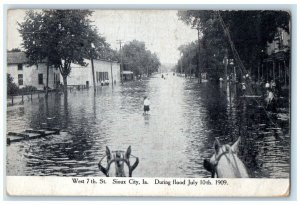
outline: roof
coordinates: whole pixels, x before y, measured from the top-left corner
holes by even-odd
[[[19,52],[7,52],[7,64],[24,64],[29,62],[29,60],[26,56],[25,52],[21,52],[23,51]],[[120,64],[116,61],[111,61],[103,59],[94,59],[97,60],[107,62],[117,63]],[[44,60],[40,63],[45,62],[47,61]]]
[[[266,58],[262,60],[264,61],[262,62],[271,62],[275,60],[279,60],[281,61],[286,60],[290,57],[290,53],[288,52],[282,51],[278,51],[280,52],[273,53]]]
[[[7,64],[21,64],[28,63],[28,58],[26,56],[25,52],[7,52]]]
[[[125,74],[129,75],[134,73],[131,71],[121,71],[123,72],[121,73],[127,75]]]
[[[98,58],[93,60],[97,60],[111,63],[115,63],[120,64],[118,61],[110,60],[102,58]]]

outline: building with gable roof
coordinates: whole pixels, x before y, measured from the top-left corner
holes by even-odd
[[[24,52],[7,52],[7,73],[13,78],[13,82],[20,88],[28,86],[34,86],[39,90],[43,90],[46,85],[47,69],[45,61],[37,64],[38,65],[29,65],[28,63],[29,61]],[[59,83],[61,78],[59,69],[51,67],[49,70],[49,77],[48,86],[52,89],[56,88]]]
[[[7,52],[7,73],[13,78],[13,82],[21,88],[28,86],[34,86],[39,90],[43,90],[46,85],[47,70],[46,63],[42,62],[36,65],[29,66],[29,61],[24,52]],[[101,59],[94,59],[94,71],[96,86],[101,86],[101,83],[105,82],[110,84],[113,83],[115,84],[120,82],[120,65],[118,62],[108,61]],[[86,59],[87,66],[82,66],[75,64],[71,64],[72,69],[70,74],[68,77],[68,86],[74,86],[89,87],[93,86],[93,77],[91,65],[91,61]],[[50,67],[49,72],[49,80],[48,85],[50,89],[55,89],[62,81],[62,77],[58,68]]]

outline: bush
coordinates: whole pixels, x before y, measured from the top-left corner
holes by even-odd
[[[13,95],[17,94],[19,89],[17,85],[13,82],[13,78],[8,74],[7,75],[7,95]]]
[[[28,93],[33,92],[37,90],[37,88],[33,86],[26,86],[24,87],[20,89],[19,88],[19,93]]]
[[[8,74],[7,75],[7,95],[13,95],[24,94],[33,92],[37,90],[37,88],[33,86],[26,86],[22,88],[20,88],[13,82],[13,78]]]

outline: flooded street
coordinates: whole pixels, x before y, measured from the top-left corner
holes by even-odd
[[[209,82],[198,84],[196,79],[187,79],[168,74],[166,81],[158,75],[147,80],[127,82],[122,85],[101,87],[94,95],[93,89],[69,92],[66,99],[63,94],[52,93],[47,101],[43,98],[36,98],[31,102],[26,99],[24,105],[8,106],[7,111],[7,132],[13,131],[18,132],[31,128],[39,129],[42,123],[47,122],[47,118],[54,118],[48,123],[52,128],[61,128],[61,134],[38,139],[12,143],[7,146],[7,175],[60,176],[103,176],[97,165],[99,161],[105,154],[105,147],[109,146],[111,150],[125,150],[131,145],[133,155],[139,157],[140,162],[137,168],[133,173],[133,177],[210,177],[210,173],[203,168],[203,160],[210,157],[214,153],[213,144],[217,136],[222,144],[233,143],[241,136],[239,155],[248,169],[250,177],[261,178],[288,178],[290,170],[290,153],[289,108],[280,108],[277,115],[271,112],[267,115],[261,104],[255,99],[246,99],[238,98],[235,90],[229,95],[225,88]],[[148,96],[151,102],[150,115],[143,115],[143,96]]]

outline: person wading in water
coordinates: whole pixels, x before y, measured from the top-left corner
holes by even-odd
[[[144,114],[148,114],[150,110],[150,101],[147,97],[146,95],[144,98]]]

